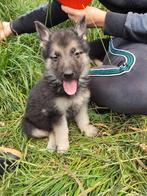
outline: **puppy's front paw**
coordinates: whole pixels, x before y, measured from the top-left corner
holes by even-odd
[[[98,132],[97,133],[97,128],[92,125],[88,124],[90,125],[88,125],[84,128],[84,132],[86,136],[91,137],[92,137],[96,136]]]
[[[56,145],[50,142],[48,142],[47,149],[49,152],[54,152],[56,149]]]
[[[57,152],[62,154],[67,152],[69,148],[69,143],[67,143],[63,145],[58,145],[57,148]]]

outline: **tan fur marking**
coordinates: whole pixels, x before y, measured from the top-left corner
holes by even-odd
[[[42,130],[35,128],[37,129],[33,129],[32,132],[32,136],[36,138],[39,138],[48,137],[49,133],[49,132]]]

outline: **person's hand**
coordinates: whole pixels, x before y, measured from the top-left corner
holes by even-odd
[[[12,34],[12,31],[10,27],[10,22],[1,22],[0,20],[0,41],[3,41],[4,40]]]
[[[84,15],[86,18],[86,23],[88,27],[103,27],[105,22],[106,12],[94,7],[87,6],[86,8],[81,10],[73,9],[69,7],[63,6],[62,4],[61,8],[64,12],[68,14],[68,17],[72,20],[76,22],[80,19],[80,17]]]

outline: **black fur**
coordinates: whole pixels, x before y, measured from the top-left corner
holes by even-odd
[[[58,111],[54,104],[55,92],[53,88],[52,89],[52,84],[50,85],[49,81],[44,78],[38,82],[34,87],[31,92],[28,99],[26,110],[22,125],[23,127],[24,132],[29,136],[31,136],[31,132],[32,128],[36,128],[47,131],[51,131],[52,129],[52,124],[57,123],[60,118],[62,114]],[[43,109],[47,111],[44,112],[42,111]]]

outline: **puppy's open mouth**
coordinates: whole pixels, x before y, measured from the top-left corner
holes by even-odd
[[[70,95],[70,96],[75,94],[77,92],[78,82],[77,80],[64,80],[63,83],[63,88],[66,94]]]

